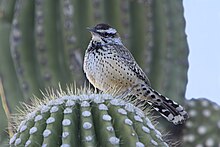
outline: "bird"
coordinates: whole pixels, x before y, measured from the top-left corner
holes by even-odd
[[[92,37],[87,48],[85,52],[83,67],[84,72],[88,80],[95,88],[105,92],[109,93],[115,89],[117,89],[117,95],[128,95],[136,99],[140,106],[148,105],[152,106],[153,109],[157,111],[165,118],[170,122],[172,122],[174,125],[183,124],[188,117],[188,114],[181,105],[178,104],[174,101],[162,95],[158,92],[153,89],[148,78],[144,72],[137,63],[130,51],[124,46],[121,39],[119,34],[116,29],[112,28],[109,24],[100,23],[95,26],[86,28],[91,33]]]

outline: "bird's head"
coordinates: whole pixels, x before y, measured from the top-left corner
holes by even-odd
[[[99,23],[101,24],[97,24],[95,27],[91,27],[87,28],[91,33],[92,35],[92,39],[98,41],[102,41],[106,43],[121,43],[121,40],[118,33],[117,33],[116,29],[112,28],[110,25],[102,23]]]

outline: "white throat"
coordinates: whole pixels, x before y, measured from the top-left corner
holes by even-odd
[[[93,34],[92,36],[92,40],[97,42],[101,42],[102,45],[111,44],[122,44],[122,42],[120,38],[121,37],[113,38],[105,38],[105,41],[108,41],[106,42],[104,42],[99,35]]]

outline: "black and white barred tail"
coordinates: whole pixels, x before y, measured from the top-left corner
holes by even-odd
[[[174,123],[175,125],[180,124],[182,124],[188,118],[188,114],[187,113],[182,106],[178,104],[174,101],[162,95],[148,86],[149,85],[145,85],[141,84],[141,88],[135,88],[137,93],[136,95],[137,101],[137,105],[141,106],[145,106],[147,102],[149,104],[165,118],[170,122]]]

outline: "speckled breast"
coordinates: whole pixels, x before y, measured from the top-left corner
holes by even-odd
[[[128,66],[124,65],[124,63],[123,62],[119,60],[117,53],[113,52],[105,51],[101,50],[97,50],[97,51],[88,52],[85,56],[84,63],[84,70],[89,81],[95,87],[105,92],[113,90],[114,91],[118,89],[122,92],[123,92],[133,85],[135,85],[137,78],[134,78],[134,73],[130,70]]]

